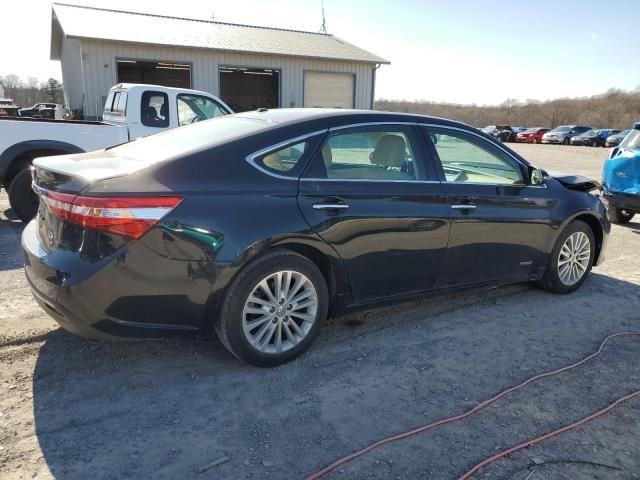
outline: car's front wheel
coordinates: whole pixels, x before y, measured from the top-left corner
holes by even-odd
[[[610,218],[613,223],[621,224],[625,224],[631,221],[635,214],[634,212],[621,208],[614,207],[610,209]]]
[[[568,224],[560,235],[552,252],[546,272],[540,283],[543,288],[555,293],[570,293],[579,288],[586,279],[592,268],[595,255],[595,240],[591,228],[584,222],[577,220]]]
[[[570,145],[570,140],[567,138],[565,138],[562,143],[564,145]]]
[[[316,265],[305,257],[287,250],[275,250],[250,263],[232,283],[224,299],[220,315],[215,322],[216,332],[227,349],[239,359],[255,366],[268,367],[279,365],[294,359],[306,350],[318,334],[327,315],[329,298],[327,286],[322,274]]]

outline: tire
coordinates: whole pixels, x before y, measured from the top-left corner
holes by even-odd
[[[590,227],[586,223],[576,220],[566,226],[558,238],[550,257],[546,272],[538,285],[551,292],[561,294],[566,294],[577,290],[584,282],[588,276],[592,268],[595,254],[595,240],[594,235]],[[580,241],[588,240],[589,251],[587,260],[585,250],[579,249],[576,251],[583,252],[576,257],[582,260],[581,267],[576,266],[574,271],[571,268],[572,261],[567,262],[563,248],[573,235],[574,240],[574,244],[577,248],[581,245]],[[565,268],[564,273],[568,267],[570,273],[577,272],[581,275],[579,278],[567,277],[562,277],[562,265],[558,265],[561,259],[561,252],[562,252]]]
[[[565,138],[562,143],[564,145],[568,145],[570,144],[570,140],[567,138]]]
[[[613,223],[620,224],[624,224],[629,223],[632,219],[636,213],[620,208],[614,207],[609,210],[610,218]]]
[[[329,296],[325,279],[316,265],[305,257],[287,250],[275,250],[252,262],[240,272],[232,282],[225,295],[219,315],[214,321],[216,333],[226,348],[240,360],[258,367],[273,367],[290,361],[302,354],[318,335],[328,312]],[[274,276],[279,272],[289,274],[289,287],[295,288],[299,280],[301,284],[291,298],[304,294],[309,296],[294,303],[275,304],[269,301],[266,291],[259,286],[265,279],[273,297],[276,293]],[[306,315],[314,321],[304,320],[297,315]],[[250,296],[260,302],[249,302]],[[308,303],[312,306],[294,308]],[[287,277],[283,275],[283,286]],[[246,308],[254,312],[245,312]],[[278,351],[278,336],[280,349]]]
[[[21,221],[28,222],[35,217],[38,209],[39,201],[38,197],[32,188],[32,177],[30,168],[25,168],[16,175],[11,182],[8,189],[8,195],[10,206]]]
[[[538,142],[536,138],[534,138],[532,142],[534,144],[538,144]]]

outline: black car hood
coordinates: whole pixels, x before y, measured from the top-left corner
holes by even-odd
[[[597,181],[581,175],[560,173],[561,172],[546,172],[549,176],[559,181],[562,185],[568,189],[587,192],[599,189],[602,185]]]

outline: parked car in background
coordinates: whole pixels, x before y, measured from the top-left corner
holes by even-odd
[[[18,116],[18,108],[15,104],[13,99],[0,99],[0,117],[13,116]]]
[[[29,108],[21,108],[18,112],[20,117],[49,118],[62,119],[68,111],[63,105],[52,103],[38,103]]]
[[[35,157],[86,152],[121,144],[142,137],[180,126],[228,114],[232,111],[218,98],[208,93],[191,90],[139,84],[118,84],[109,91],[104,108],[104,122],[51,120],[22,117],[2,117],[0,124],[0,185],[7,190],[10,204],[17,216],[24,221],[30,220],[37,212],[38,200],[31,188],[31,162]]]
[[[187,126],[99,152],[35,159],[33,179],[41,202],[37,219],[28,224],[22,235],[26,275],[38,304],[68,331],[91,337],[154,336],[166,331],[215,331],[234,356],[258,367],[274,366],[294,359],[310,346],[328,315],[437,291],[531,281],[555,293],[571,293],[584,283],[593,265],[603,260],[610,226],[601,198],[590,193],[599,183],[574,175],[550,177],[503,144],[469,126],[451,120],[415,115],[330,109],[275,109],[233,115]]]
[[[514,127],[512,128],[514,132],[519,133],[523,132],[529,129],[527,128],[529,127]]]
[[[516,142],[516,133],[511,126],[501,125],[497,125],[493,131],[490,135],[504,143],[509,142]]]
[[[628,223],[634,215],[640,213],[640,129],[634,129],[629,131],[620,145],[614,148],[609,159],[605,161],[603,169],[603,181],[602,186],[603,196],[607,203],[611,219],[614,223]]]
[[[603,129],[599,129],[597,130],[590,130],[584,133],[577,136],[571,137],[570,144],[578,146],[605,147],[607,138],[614,134],[620,133],[620,130]]]
[[[537,144],[542,142],[542,136],[550,130],[547,128],[530,128],[526,130],[517,134],[516,138],[516,142],[521,143],[530,143]]]
[[[542,136],[542,143],[547,144],[560,144],[569,145],[571,137],[579,135],[593,129],[589,126],[567,125],[563,125],[556,127]]]
[[[627,130],[623,130],[616,134],[614,134],[608,137],[605,142],[605,146],[608,147],[617,147],[622,141],[622,140],[633,130],[629,129]]]

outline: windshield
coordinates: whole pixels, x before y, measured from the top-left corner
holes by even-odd
[[[621,143],[620,146],[621,149],[640,149],[640,130],[631,130],[630,132],[624,139]]]
[[[178,155],[194,152],[203,148],[217,145],[266,128],[270,125],[262,120],[224,116],[212,120],[208,120],[166,131],[115,147],[111,151],[115,154],[138,160],[144,160],[150,165],[157,162],[163,161]]]
[[[593,130],[588,130],[581,135],[584,136],[597,136],[598,134],[598,132]]]
[[[619,137],[624,137],[629,134],[632,130],[625,130],[617,134],[615,135]]]
[[[573,128],[570,126],[558,126],[551,131],[553,132],[560,133],[564,133],[568,132]]]
[[[496,126],[486,126],[488,127],[485,127],[481,130],[485,133],[490,133],[496,130]]]

